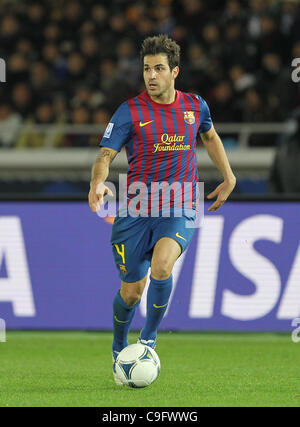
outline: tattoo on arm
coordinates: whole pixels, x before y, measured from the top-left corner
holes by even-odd
[[[118,152],[116,150],[112,150],[104,147],[101,147],[100,152],[97,158],[96,163],[105,163],[106,165],[111,163],[116,156]]]

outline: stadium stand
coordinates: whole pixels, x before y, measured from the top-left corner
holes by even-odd
[[[288,119],[300,102],[300,87],[291,80],[291,58],[300,57],[300,4],[294,0],[229,0],[225,2],[218,0],[150,0],[142,1],[117,0],[98,3],[91,0],[73,1],[66,0],[21,2],[17,0],[3,0],[0,5],[0,55],[7,63],[7,82],[0,85],[0,147],[5,150],[31,148],[95,148],[109,118],[121,102],[143,90],[139,56],[140,43],[147,36],[166,32],[178,42],[182,49],[182,70],[177,81],[177,89],[201,94],[208,101],[215,124],[219,124],[225,146],[230,149],[261,148],[266,149],[264,176],[271,164],[273,151],[286,128],[278,126]],[[255,125],[251,128],[248,123],[262,124],[260,134]],[[88,125],[98,125],[97,132],[90,131]],[[263,129],[266,123],[276,124],[277,128],[271,125]],[[73,129],[65,125],[76,125]]]

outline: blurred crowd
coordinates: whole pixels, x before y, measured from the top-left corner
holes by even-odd
[[[111,115],[120,103],[144,90],[139,55],[140,44],[146,36],[167,33],[181,46],[181,70],[176,85],[179,90],[198,93],[206,99],[210,107],[214,122],[271,122],[283,121],[300,102],[300,86],[291,80],[291,58],[300,58],[300,6],[297,0],[206,0],[146,0],[142,1],[122,0],[101,1],[87,0],[53,0],[33,1],[3,0],[0,4],[0,57],[6,60],[7,83],[0,84],[0,146],[11,147],[38,147],[44,144],[45,134],[30,132],[32,124],[57,124],[57,133],[53,139],[55,145],[76,147],[97,145],[97,138],[81,134],[64,136],[59,130],[59,124],[87,124],[106,125]],[[253,136],[252,145],[263,145],[267,139]],[[25,125],[26,132],[19,132],[20,125]]]

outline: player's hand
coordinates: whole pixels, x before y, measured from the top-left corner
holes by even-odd
[[[100,182],[101,183],[95,184],[91,184],[91,185],[88,197],[90,209],[93,211],[91,212],[96,212],[100,210],[101,205],[104,204],[104,197],[106,194],[113,197],[113,193],[112,192],[105,184]]]
[[[217,196],[217,199],[213,204],[208,210],[209,211],[216,211],[222,206],[229,196],[233,190],[236,184],[236,180],[234,179],[230,181],[225,181],[220,184],[214,191],[207,195],[207,199],[211,199]]]

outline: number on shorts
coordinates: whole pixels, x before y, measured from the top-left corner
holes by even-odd
[[[124,244],[121,244],[121,251],[118,244],[113,245],[116,247],[117,253],[122,257],[122,261],[124,265],[125,263],[125,249]]]

